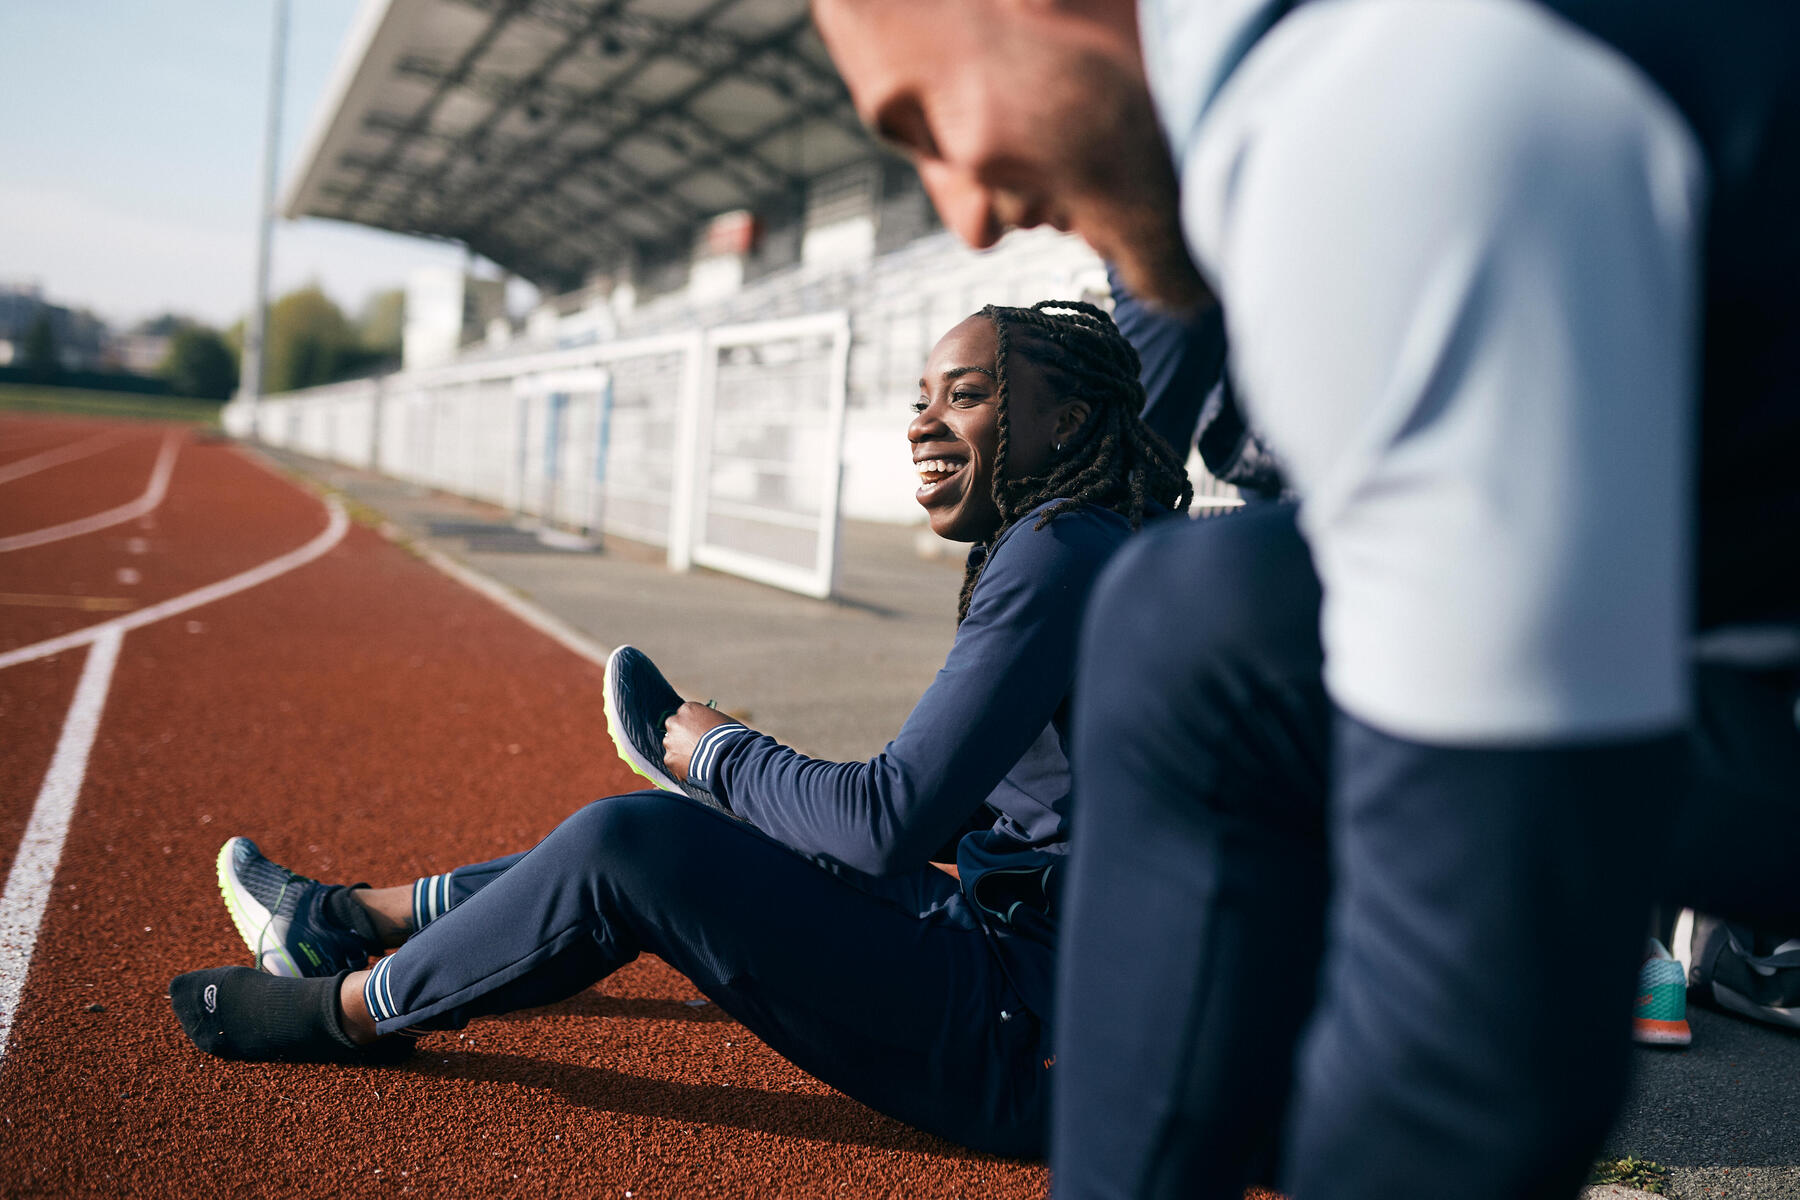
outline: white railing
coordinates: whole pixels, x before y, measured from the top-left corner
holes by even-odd
[[[609,533],[662,546],[678,570],[696,563],[814,596],[829,595],[835,583],[849,322],[842,312],[467,362],[293,392],[226,407],[227,431],[509,508],[552,525],[589,534]]]

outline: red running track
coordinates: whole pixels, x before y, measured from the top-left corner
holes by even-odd
[[[599,669],[369,530],[355,525],[321,557],[261,585],[123,633],[35,944],[0,929],[0,955],[29,964],[0,1067],[0,1195],[116,1195],[1039,1196],[1048,1183],[1042,1167],[972,1155],[875,1114],[781,1061],[663,964],[647,957],[566,1004],[427,1038],[409,1065],[387,1069],[220,1063],[189,1048],[167,1007],[167,979],[194,966],[247,961],[212,885],[212,859],[224,837],[246,832],[276,859],[322,879],[397,882],[531,844],[587,799],[635,786],[604,734]],[[63,525],[141,495],[166,435],[179,439],[166,495],[152,512],[118,525],[0,555],[0,654],[120,619],[293,551],[329,530],[324,501],[227,444],[166,427],[0,416],[0,538]],[[0,669],[0,871],[11,871],[94,648],[81,646]],[[8,480],[6,467],[111,431],[117,444]]]
[[[326,501],[234,447],[186,428],[0,415],[0,873],[0,1039],[0,1195],[232,1196],[1040,1197],[1049,1183],[1042,1166],[974,1155],[880,1116],[786,1064],[655,958],[643,958],[571,1002],[426,1038],[410,1063],[388,1069],[221,1063],[190,1048],[167,1007],[166,981],[192,967],[247,960],[213,887],[213,856],[226,836],[249,833],[277,860],[318,878],[396,883],[531,844],[587,799],[636,786],[603,730],[600,669],[372,532],[334,517]],[[256,586],[152,620],[184,597],[312,546],[318,556]],[[35,545],[4,547],[145,501],[159,458],[172,453],[166,489],[146,511]],[[44,827],[61,794],[71,808],[65,834]],[[47,654],[36,652],[112,624],[113,634]],[[83,706],[93,719],[91,747],[80,757]]]

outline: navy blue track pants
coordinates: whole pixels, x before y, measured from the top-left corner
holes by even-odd
[[[1059,1052],[1051,1144],[1057,1196],[1232,1196],[1279,1161],[1279,1181],[1302,1199],[1574,1195],[1616,1109],[1627,1076],[1633,984],[1652,893],[1715,911],[1772,918],[1800,916],[1788,855],[1800,839],[1800,750],[1793,674],[1699,668],[1693,737],[1532,750],[1431,748],[1391,738],[1333,709],[1321,684],[1318,581],[1289,507],[1271,506],[1224,519],[1163,526],[1122,551],[1090,603],[1075,709],[1077,803],[1058,989]],[[1143,595],[1193,598],[1187,606],[1134,603]]]
[[[442,913],[376,967],[365,992],[382,1033],[459,1028],[473,1018],[542,1005],[574,995],[647,951],[660,956],[784,1057],[859,1101],[919,1128],[980,1150],[1015,1156],[1042,1155],[1049,1052],[1039,1018],[1024,1009],[953,879],[935,869],[879,880],[805,858],[729,815],[669,793],[646,791],[598,800],[569,817],[531,852],[437,876]]]

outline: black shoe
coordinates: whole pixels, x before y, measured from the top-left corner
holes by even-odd
[[[718,803],[708,790],[673,778],[663,763],[663,739],[665,723],[684,702],[647,656],[632,646],[621,646],[610,654],[605,668],[604,701],[610,734],[622,759],[635,772],[662,790],[682,794],[716,807]]]
[[[216,864],[218,885],[234,924],[262,970],[275,976],[318,977],[364,968],[372,954],[381,954],[354,931],[344,929],[326,915],[324,903],[331,888],[279,866],[262,855],[255,843],[244,837],[232,837],[221,847]]]

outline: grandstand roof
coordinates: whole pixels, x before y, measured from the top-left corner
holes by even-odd
[[[566,290],[640,246],[685,243],[714,214],[797,199],[810,180],[875,153],[799,0],[365,0],[285,201],[285,215],[333,218],[399,232],[453,238],[543,288]]]

